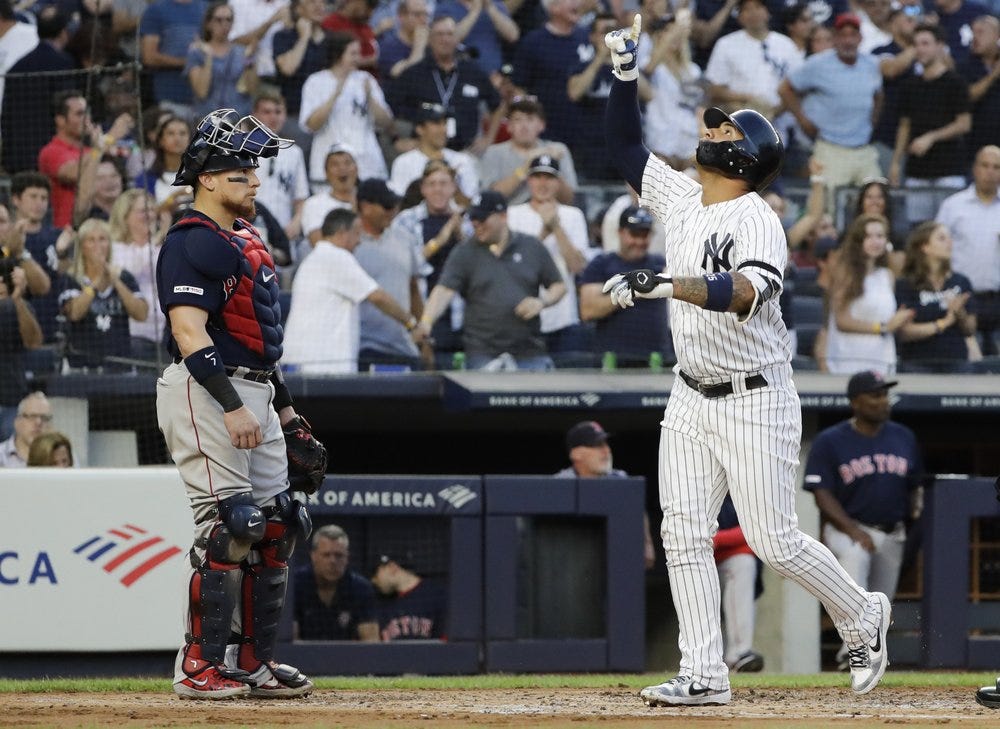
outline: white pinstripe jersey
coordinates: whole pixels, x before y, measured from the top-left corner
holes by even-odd
[[[733,373],[753,373],[772,366],[789,363],[791,358],[790,339],[782,321],[778,300],[787,259],[787,242],[779,218],[757,193],[749,193],[730,201],[704,206],[701,201],[702,186],[650,154],[643,175],[641,201],[663,222],[666,232],[666,274],[674,277],[698,276],[721,271],[737,271],[748,278],[757,292],[749,314],[741,320],[734,313],[709,311],[685,302],[670,300],[671,328],[679,366],[686,373],[698,379],[708,381],[728,380]]]

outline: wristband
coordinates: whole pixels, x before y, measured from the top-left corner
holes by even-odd
[[[284,380],[280,367],[276,367],[269,380],[274,387],[275,393],[272,403],[275,411],[279,412],[286,407],[290,407],[293,403],[292,398]]]
[[[211,394],[214,399],[222,406],[225,412],[230,412],[237,409],[244,404],[226,374],[223,363],[214,345],[197,351],[185,358],[184,362],[191,376]]]
[[[707,274],[703,277],[707,286],[707,299],[704,309],[712,311],[725,312],[732,302],[733,288],[733,281],[732,276],[729,272]]]

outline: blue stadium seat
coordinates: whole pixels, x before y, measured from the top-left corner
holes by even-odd
[[[817,296],[803,296],[795,295],[792,300],[792,309],[796,330],[800,330],[803,325],[822,325],[824,322],[824,310],[822,298]]]
[[[801,324],[797,322],[795,329],[797,340],[797,355],[811,358],[813,355],[813,350],[816,338],[818,333],[823,326],[819,324]]]
[[[809,266],[797,268],[795,272],[794,283],[794,288],[795,296],[822,296],[823,292],[817,283],[818,271],[816,267]]]

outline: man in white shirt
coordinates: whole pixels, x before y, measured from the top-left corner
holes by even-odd
[[[279,150],[277,155],[268,159],[258,170],[260,184],[256,196],[257,201],[265,206],[282,227],[290,241],[295,241],[302,233],[302,222],[303,206],[310,193],[303,151],[296,143]],[[287,119],[287,111],[284,99],[275,89],[259,92],[254,101],[253,114],[275,133],[279,133]]]
[[[28,23],[17,22],[10,0],[1,0],[0,5],[0,103],[2,103],[5,75],[14,64],[39,44],[39,39],[36,27]]]
[[[350,209],[337,208],[327,215],[320,230],[322,237],[313,244],[313,249],[299,265],[293,282],[291,308],[285,329],[283,362],[287,371],[305,374],[336,374],[357,372],[360,335],[359,305],[365,300],[407,328],[417,344],[424,340],[426,331],[417,320],[371,278],[356,260],[353,252],[360,242],[361,227],[357,215]]]
[[[998,350],[996,339],[1000,324],[1000,146],[986,145],[977,152],[972,171],[973,185],[943,200],[935,219],[948,228],[953,240],[952,269],[968,277],[973,287],[973,298],[976,308],[978,329],[982,339],[983,355],[996,355]]]
[[[330,188],[319,191],[304,202],[301,221],[302,233],[307,237],[310,243],[314,243],[320,239],[321,234],[320,230],[327,213],[334,209],[340,208],[353,209],[355,205],[355,198],[358,179],[358,171],[353,149],[346,144],[338,143],[332,146],[327,153],[325,164],[326,180]]]
[[[14,434],[0,444],[0,467],[26,467],[29,449],[35,438],[51,429],[52,412],[50,403],[42,392],[36,391],[24,397],[19,404],[14,424]]]
[[[285,23],[290,21],[289,0],[228,0],[228,4],[234,13],[234,20],[229,39],[254,50],[254,59],[258,76],[263,79],[271,79],[277,75],[273,57],[273,36]],[[271,127],[273,131],[280,132],[280,128]]]
[[[780,106],[778,87],[781,80],[802,62],[804,56],[789,37],[769,29],[769,13],[764,0],[741,0],[739,7],[738,21],[743,29],[724,36],[716,42],[706,68],[705,77],[710,84],[709,95],[712,103],[728,111],[733,111],[739,108],[753,108],[771,120]]]
[[[530,196],[528,202],[508,207],[508,229],[536,237],[540,239],[555,263],[566,286],[567,293],[560,301],[542,310],[540,317],[541,331],[545,339],[548,352],[558,364],[574,353],[589,352],[586,331],[580,324],[577,302],[575,276],[583,271],[591,255],[587,222],[580,208],[559,203],[555,197],[560,187],[560,162],[546,153],[533,159],[528,168],[527,184]]]
[[[441,104],[422,103],[416,112],[414,131],[418,140],[418,146],[396,158],[392,165],[388,186],[398,195],[404,196],[408,187],[413,181],[421,179],[427,162],[433,159],[442,159],[455,170],[458,189],[457,201],[463,206],[476,197],[479,189],[479,178],[475,163],[469,155],[447,148],[448,132],[448,113],[446,108]]]

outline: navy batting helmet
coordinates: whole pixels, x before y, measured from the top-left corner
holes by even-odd
[[[241,117],[235,109],[219,109],[205,116],[198,124],[192,139],[182,156],[181,165],[172,184],[177,186],[194,184],[199,174],[207,172],[216,172],[234,169],[257,168],[259,157],[274,157],[280,149],[290,146],[293,142],[279,137],[252,115]]]
[[[697,147],[696,158],[699,164],[717,171],[726,176],[746,180],[758,191],[763,191],[774,179],[780,171],[784,155],[784,147],[778,134],[768,120],[758,112],[750,109],[742,109],[728,115],[720,109],[715,107],[705,110],[704,119],[706,127],[713,129],[728,121],[743,134],[743,140],[713,142],[703,139]]]

